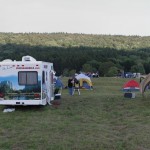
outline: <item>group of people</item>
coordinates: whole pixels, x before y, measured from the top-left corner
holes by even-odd
[[[79,92],[78,93],[79,96],[80,94],[80,89],[79,91],[80,85],[80,83],[76,78],[72,77],[68,79],[68,87],[69,93],[70,95],[74,95],[75,91]]]

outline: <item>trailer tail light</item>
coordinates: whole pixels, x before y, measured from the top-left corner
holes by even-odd
[[[34,95],[34,99],[40,99],[40,94],[36,93]]]
[[[4,96],[4,94],[2,93],[0,93],[0,98],[3,98]]]

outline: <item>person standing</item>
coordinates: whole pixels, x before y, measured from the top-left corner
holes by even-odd
[[[80,86],[80,82],[75,78],[74,80],[74,84],[73,87],[74,85],[73,94],[74,96],[75,91],[78,91],[78,95],[80,95],[80,89],[79,91]]]
[[[68,86],[69,94],[72,95],[73,95],[74,88],[73,84],[74,86],[74,79],[73,78],[69,78],[68,81]]]
[[[61,80],[60,81],[60,77],[57,77],[56,81],[55,82],[55,87],[54,94],[56,94],[61,93],[62,87],[63,89],[63,84]]]

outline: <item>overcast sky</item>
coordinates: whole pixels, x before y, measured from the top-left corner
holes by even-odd
[[[150,36],[150,0],[0,0],[0,32],[16,32],[14,33],[23,32],[49,32],[47,33],[56,32],[80,33],[93,34],[101,34],[124,35],[133,35]]]

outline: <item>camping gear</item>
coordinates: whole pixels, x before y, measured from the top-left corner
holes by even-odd
[[[136,91],[140,90],[140,85],[137,81],[133,80],[129,80],[131,81],[126,82],[123,87],[123,91],[129,92],[127,91],[133,92],[131,91]]]
[[[132,92],[135,91],[139,91],[140,89],[140,85],[137,81],[133,80],[129,80],[131,81],[126,82],[123,87],[123,91],[125,92],[124,95],[125,98],[135,98],[135,93]]]
[[[135,93],[130,92],[126,92],[125,94],[124,92],[124,97],[127,98],[135,98]]]
[[[78,81],[79,79],[80,84],[80,88],[87,89],[93,89],[93,85],[91,79],[87,76],[84,74],[82,73],[75,76],[75,77]]]
[[[140,87],[140,91],[143,95],[146,89],[150,83],[150,74],[149,74],[145,77],[145,80],[144,77],[142,81],[141,82]],[[142,78],[142,77],[141,76],[141,78]]]

